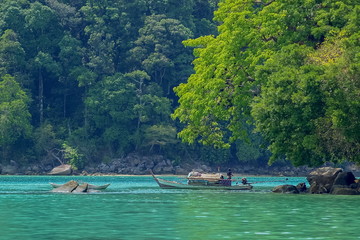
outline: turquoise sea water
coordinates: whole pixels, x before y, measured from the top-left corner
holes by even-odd
[[[287,239],[329,239],[333,240],[360,239],[359,196],[303,195],[274,194],[270,192],[274,186],[284,184],[280,182],[267,182],[255,184],[253,191],[183,190],[160,189],[150,176],[135,176],[67,177],[41,176],[0,176],[0,240],[63,239],[109,240],[118,239],[227,239],[255,240],[270,239],[278,240]],[[86,182],[98,185],[112,183],[105,192],[91,194],[68,194],[50,193],[51,187],[48,182],[64,183],[70,180]],[[248,181],[270,181],[283,178],[252,177]],[[293,184],[306,181],[305,178],[289,178],[288,183]],[[185,181],[178,177],[162,177],[171,180]]]

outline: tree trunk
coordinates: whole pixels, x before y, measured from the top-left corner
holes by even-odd
[[[44,91],[44,85],[42,72],[40,67],[39,69],[39,119],[40,127],[43,123],[44,115],[44,99],[43,95]]]
[[[66,89],[65,89],[63,97],[63,118],[66,118],[66,110],[67,100],[67,96]]]

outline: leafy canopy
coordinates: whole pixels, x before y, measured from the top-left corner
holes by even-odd
[[[31,116],[29,112],[29,98],[21,88],[19,84],[9,75],[5,75],[0,82],[0,147],[4,147],[10,145],[14,142],[21,137],[29,137],[31,133],[31,129],[30,120]]]
[[[191,143],[195,141],[219,147],[229,147],[232,142],[245,137],[245,122],[252,123],[269,144],[269,149],[272,153],[270,163],[284,156],[295,165],[318,165],[327,161],[340,161],[344,160],[359,161],[360,141],[359,96],[360,84],[358,75],[359,59],[359,1],[303,0],[256,1],[248,0],[227,0],[220,3],[215,19],[221,23],[218,36],[207,36],[185,41],[185,45],[195,48],[194,74],[190,76],[187,83],[181,84],[175,88],[180,105],[172,115],[187,126],[178,134],[183,140]]]

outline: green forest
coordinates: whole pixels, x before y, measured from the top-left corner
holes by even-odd
[[[159,154],[177,162],[189,157],[211,163],[250,162],[254,164],[287,160],[296,166],[304,165],[315,166],[327,162],[360,161],[360,1],[305,0],[107,0],[0,0],[0,164],[15,160],[24,165],[50,158],[70,162],[73,167],[80,169],[89,163],[102,163],[134,153],[146,155]]]

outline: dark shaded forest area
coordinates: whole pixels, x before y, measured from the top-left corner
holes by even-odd
[[[213,0],[116,0],[112,1],[48,0],[35,1],[23,0],[2,0],[0,7],[0,164],[14,160],[23,165],[45,161],[68,162],[77,170],[90,163],[104,163],[133,154],[145,156],[161,155],[175,163],[190,159],[212,164],[250,163],[255,166],[269,163],[290,161],[294,165],[318,166],[325,163],[360,162],[360,76],[359,37],[360,1],[302,0],[291,1]]]
[[[217,33],[216,25],[213,20],[213,12],[217,9],[218,0],[152,1],[136,0],[132,1],[54,0],[33,1],[23,0],[2,0],[0,7],[0,73],[2,77],[0,84],[0,110],[1,114],[0,129],[1,134],[0,141],[1,162],[6,163],[12,160],[25,164],[50,159],[56,159],[62,162],[70,161],[73,166],[80,168],[90,162],[104,162],[135,152],[142,154],[161,154],[175,161],[180,161],[186,156],[205,159],[209,162],[227,162],[236,159],[235,149],[219,150],[206,146],[182,144],[176,136],[181,126],[169,117],[179,101],[173,91],[173,87],[185,82],[193,71],[193,62],[192,48],[183,46],[182,41],[191,38]]]

